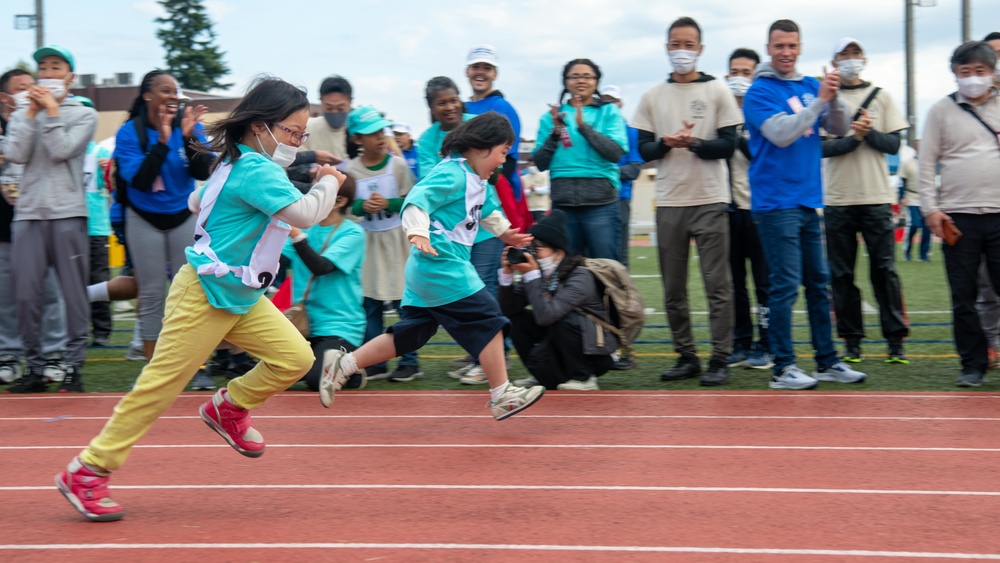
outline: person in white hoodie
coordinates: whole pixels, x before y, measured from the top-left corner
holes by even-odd
[[[54,268],[65,302],[67,343],[64,357],[65,375],[59,389],[63,392],[83,392],[82,367],[85,359],[90,317],[90,304],[86,291],[89,278],[89,239],[87,233],[88,210],[85,197],[84,155],[97,127],[97,112],[69,96],[68,89],[74,78],[75,62],[71,53],[63,47],[52,45],[37,50],[33,56],[38,65],[38,83],[28,91],[28,106],[12,114],[8,130],[10,141],[6,158],[24,166],[12,229],[12,262],[16,264],[13,280],[19,325],[28,371],[8,392],[25,393],[44,391],[47,386],[44,377],[45,360],[41,352],[42,312],[45,303],[44,280],[50,266]]]

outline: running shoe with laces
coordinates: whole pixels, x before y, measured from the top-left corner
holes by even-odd
[[[66,368],[60,358],[47,358],[42,373],[45,380],[49,382],[62,382],[66,376]]]
[[[543,386],[535,386],[527,388],[519,387],[508,383],[507,387],[498,401],[494,402],[492,400],[487,403],[494,417],[497,421],[504,420],[529,407],[540,399],[546,390]]]
[[[488,379],[480,364],[473,364],[464,376],[459,379],[460,383],[468,385],[480,385],[489,383]]]
[[[217,386],[211,376],[211,369],[207,366],[202,366],[194,377],[191,383],[191,388],[196,391],[211,390],[215,390]]]
[[[795,364],[791,364],[781,369],[779,375],[774,375],[769,383],[770,389],[805,390],[812,389],[818,386],[819,382],[808,375]]]
[[[22,368],[16,356],[12,355],[7,355],[0,357],[0,382],[7,383],[12,383],[21,377],[22,373]]]
[[[744,363],[745,368],[759,369],[769,369],[774,366],[773,355],[766,351],[761,346],[755,346],[751,352],[750,356]]]
[[[120,520],[124,515],[121,506],[110,498],[107,486],[110,473],[98,473],[84,466],[76,456],[64,470],[55,476],[55,483],[58,489],[71,504],[83,515],[91,521],[100,522],[107,522]]]
[[[583,381],[575,379],[570,379],[557,385],[557,390],[589,391],[596,391],[600,390],[596,376],[590,376],[587,380]]]
[[[853,363],[860,363],[863,359],[860,343],[856,342],[848,342],[845,346],[845,351],[842,357],[842,361]]]
[[[902,343],[890,343],[887,357],[885,361],[886,363],[909,364],[909,360],[905,353]]]
[[[5,393],[19,394],[34,393],[39,393],[47,391],[48,385],[40,372],[37,372],[29,368],[28,372],[24,376],[5,391]]]
[[[529,375],[529,376],[512,381],[514,385],[522,387],[530,387],[540,385],[540,382],[533,376]]]
[[[478,365],[474,362],[472,362],[463,366],[459,369],[448,372],[448,375],[450,378],[459,380],[467,375],[470,370],[471,370]]]
[[[391,382],[409,382],[422,377],[424,374],[417,365],[400,365],[389,375],[388,380]]]
[[[60,393],[83,393],[84,389],[82,381],[82,374],[79,368],[67,365],[64,369],[64,377],[60,384],[58,391]]]
[[[319,394],[321,403],[325,408],[329,408],[334,401],[335,392],[340,390],[348,380],[349,375],[344,372],[340,364],[341,358],[347,354],[346,350],[342,349],[331,349],[324,352],[323,369],[319,386]]]
[[[819,368],[813,372],[812,377],[820,381],[843,383],[863,383],[866,379],[866,374],[852,369],[844,362],[839,362],[826,368]]]
[[[228,389],[224,388],[218,390],[211,399],[200,407],[200,415],[206,424],[226,440],[236,451],[245,456],[255,458],[264,454],[265,444],[263,437],[252,425],[252,421],[248,411],[230,403],[225,399]]]

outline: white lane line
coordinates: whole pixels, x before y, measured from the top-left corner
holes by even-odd
[[[752,445],[703,445],[643,444],[267,444],[268,448],[362,449],[366,448],[401,449],[453,448],[460,449],[584,449],[632,449],[671,450],[698,449],[711,450],[760,450],[807,451],[895,451],[918,452],[954,452],[999,453],[1000,448],[934,447],[837,446],[774,446]],[[174,449],[229,448],[228,444],[144,444],[133,446],[137,449]],[[68,449],[83,449],[85,445],[32,445],[30,446],[0,446],[0,451],[18,451]]]
[[[823,494],[880,495],[917,495],[1000,497],[1000,491],[920,490],[838,489],[810,488],[728,487],[654,486],[518,485],[456,485],[434,484],[245,484],[198,485],[188,484],[184,485],[113,485],[114,490],[284,490],[455,490],[498,491],[513,490],[536,491],[658,492],[699,492]],[[0,492],[19,492],[52,491],[53,485],[40,486],[1,486]]]
[[[192,549],[209,550],[232,549],[332,549],[428,550],[526,551],[575,552],[682,553],[749,555],[795,555],[806,556],[928,558],[970,560],[1000,560],[1000,554],[899,551],[808,549],[750,548],[695,547],[673,546],[615,546],[591,545],[494,544],[403,543],[402,543],[344,543],[147,543],[55,544],[12,544],[0,545],[0,550],[34,551],[39,550],[170,549]]]
[[[615,419],[638,420],[646,419],[737,420],[849,420],[870,421],[956,421],[999,422],[1000,417],[921,417],[857,416],[791,416],[731,415],[534,415],[518,415],[519,419],[531,418],[542,419]],[[253,416],[254,420],[266,419],[423,419],[478,419],[489,420],[481,415],[258,415]],[[63,415],[63,417],[0,417],[0,422],[41,421],[76,421],[108,420],[109,416],[85,416]],[[200,416],[162,416],[158,419],[177,420],[201,420]]]

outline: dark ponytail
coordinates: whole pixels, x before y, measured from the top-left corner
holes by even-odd
[[[490,150],[495,147],[506,144],[511,146],[514,141],[514,133],[508,118],[494,111],[489,111],[459,125],[446,136],[441,147],[441,155],[448,155],[454,153],[462,153],[470,149]]]
[[[569,92],[565,85],[568,76],[571,68],[576,65],[586,65],[591,67],[596,77],[597,84],[595,90],[595,98],[600,99],[596,93],[599,88],[599,85],[602,74],[598,66],[591,59],[582,58],[569,61],[564,67],[562,73],[563,89],[559,97],[559,101],[560,105],[564,103],[564,99]]]
[[[303,89],[275,77],[265,76],[255,80],[250,86],[249,90],[229,116],[214,123],[208,130],[208,136],[213,140],[202,150],[217,153],[220,161],[236,162],[241,154],[237,144],[241,142],[253,123],[263,122],[269,125],[282,120],[294,113],[309,108],[309,102]]]

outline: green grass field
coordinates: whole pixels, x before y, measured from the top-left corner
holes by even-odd
[[[865,319],[870,340],[864,346],[865,360],[857,367],[869,375],[868,383],[860,385],[821,384],[820,390],[830,391],[968,391],[953,386],[959,367],[952,342],[950,302],[940,249],[935,246],[931,263],[899,261],[898,266],[903,283],[904,297],[912,329],[906,351],[912,360],[909,365],[884,364],[885,346],[878,324],[878,314],[866,314]],[[674,363],[675,359],[665,318],[655,248],[634,246],[631,250],[631,269],[648,308],[658,311],[647,318],[648,327],[640,336],[640,341],[652,343],[637,345],[639,364],[636,369],[624,372],[611,372],[600,378],[601,388],[612,390],[647,389],[701,389],[696,380],[680,382],[660,382],[659,374]],[[420,362],[425,377],[410,383],[372,382],[367,389],[419,389],[432,390],[469,388],[448,377],[449,360],[465,354],[443,331],[421,352]],[[123,361],[124,348],[90,348],[85,373],[86,390],[93,392],[124,392],[142,369],[142,362]],[[691,262],[689,289],[696,335],[703,358],[709,350],[706,305],[696,257]],[[720,390],[766,390],[769,371],[736,368],[732,370],[732,382]],[[118,314],[111,345],[125,346],[130,338],[132,326],[131,314]],[[794,337],[797,342],[808,342],[804,300],[801,296],[796,306]],[[858,266],[860,286],[866,302],[875,305],[867,279],[867,258],[861,255]],[[798,344],[796,348],[803,368],[811,371],[814,367],[809,344]],[[528,375],[517,358],[511,360],[511,379]],[[988,382],[981,391],[998,391],[1000,385]],[[305,388],[300,382],[291,389]]]

